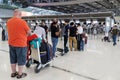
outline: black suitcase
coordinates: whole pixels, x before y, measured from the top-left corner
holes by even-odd
[[[46,53],[42,53],[41,55],[40,53],[41,62],[42,64],[46,64],[48,61]],[[35,60],[34,59],[34,63],[40,64],[39,63],[39,61]]]
[[[47,44],[47,48],[48,60],[51,61],[49,60],[53,59],[53,50],[52,52],[53,48],[52,45],[48,43]]]
[[[40,54],[41,58],[41,62],[42,64],[46,64],[48,61],[47,53],[44,53]]]
[[[41,52],[47,51],[47,43],[46,42],[42,42],[40,46],[42,46],[38,49],[40,49],[40,53]]]
[[[69,51],[68,47],[65,47],[65,49],[59,48],[56,49],[58,50],[56,51],[61,52],[61,56],[65,55],[64,54],[69,52]]]
[[[42,64],[46,64],[48,61],[47,46],[47,43],[43,42],[42,41],[40,48],[39,46],[40,51],[41,61]]]
[[[57,51],[63,53],[65,51],[61,48],[57,48]]]
[[[64,54],[64,50],[61,48],[57,48],[57,51],[61,53],[61,56],[65,55]]]

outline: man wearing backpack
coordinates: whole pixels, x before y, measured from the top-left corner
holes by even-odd
[[[114,25],[112,29],[112,35],[113,41],[113,45],[114,47],[117,43],[116,42],[118,32],[117,25]]]

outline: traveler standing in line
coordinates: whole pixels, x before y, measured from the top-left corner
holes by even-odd
[[[44,28],[38,25],[40,24],[36,23],[36,27],[33,33],[34,33],[40,38],[42,38],[46,43],[46,34]]]
[[[97,34],[97,30],[95,26],[93,29],[94,40],[95,39]]]
[[[118,32],[117,25],[114,25],[112,29],[112,35],[113,41],[113,45],[114,47],[117,43],[116,44],[117,34]]]
[[[71,52],[72,50],[72,44],[74,45],[74,49],[76,52],[77,48],[77,42],[76,38],[77,30],[76,25],[75,27],[74,22],[72,22],[70,23],[69,36],[69,45]]]
[[[44,28],[46,35],[46,40],[48,40],[48,29],[47,25],[46,25],[44,20],[42,20],[42,22],[40,26],[40,27]]]
[[[7,21],[8,38],[9,48],[10,58],[11,68],[12,70],[11,77],[17,77],[19,79],[27,76],[27,74],[25,73],[23,73],[23,69],[25,64],[26,64],[27,50],[27,36],[30,35],[31,35],[31,31],[26,22],[22,19],[21,18],[22,15],[21,14],[20,10],[16,9],[15,11],[14,9],[14,14],[12,18]],[[16,67],[18,64],[18,71],[16,71]]]
[[[78,24],[78,28],[77,26],[78,31],[77,40],[78,50],[81,50],[79,51],[84,50],[84,46],[83,33],[83,28],[80,24],[79,22]]]
[[[2,41],[5,41],[5,35],[6,37],[5,33],[5,30],[3,26],[2,28]]]
[[[69,25],[69,21],[67,20],[65,21],[64,32],[64,51],[67,52],[68,50],[67,44],[68,40],[68,33],[70,26]]]
[[[53,55],[55,58],[56,54],[55,56],[56,48],[56,47],[58,43],[58,39],[60,35],[60,29],[58,23],[58,22],[55,18],[54,20],[50,27],[51,29],[51,37],[53,48]]]

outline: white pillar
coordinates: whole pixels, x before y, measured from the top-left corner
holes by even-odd
[[[106,21],[105,24],[106,22],[105,32],[107,32],[108,33],[111,28],[111,18],[110,17],[106,17]]]

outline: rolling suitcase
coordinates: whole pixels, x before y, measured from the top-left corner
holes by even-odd
[[[46,64],[47,62],[51,61],[52,57],[53,59],[52,47],[49,43],[45,42],[42,42],[41,45],[40,50],[41,56],[41,60],[42,64]]]
[[[51,61],[49,60],[53,59],[53,52],[52,49],[53,51],[52,47],[53,48],[51,44],[47,43],[47,48],[48,60]]]
[[[56,49],[58,50],[56,51],[61,52],[61,56],[62,56],[67,53],[69,52],[69,51],[68,47],[63,48],[65,49],[59,48]]]
[[[48,61],[47,46],[47,43],[46,42],[42,42],[40,45],[39,49],[40,51],[41,60],[42,64],[46,64]]]
[[[61,56],[65,55],[64,54],[64,50],[61,48],[57,48],[57,51],[61,53]]]

